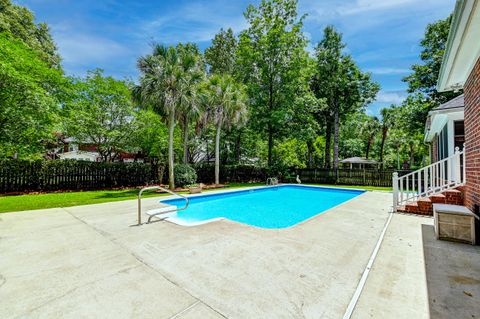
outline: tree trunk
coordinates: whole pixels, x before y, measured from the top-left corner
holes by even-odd
[[[414,146],[412,145],[410,145],[410,169],[412,169],[414,165],[414,152],[415,154]]]
[[[312,141],[307,141],[307,154],[308,168],[312,168],[313,166],[313,145]]]
[[[271,167],[273,163],[272,155],[273,149],[273,131],[271,127],[271,124],[269,124],[268,131],[268,167]]]
[[[330,168],[331,166],[331,136],[332,130],[331,119],[327,119],[326,126],[325,145],[325,151],[324,155],[325,159],[324,158],[325,168]]]
[[[366,159],[368,159],[369,158],[369,154],[372,142],[372,138],[370,137],[369,137],[367,142],[366,153]]]
[[[339,118],[339,109],[338,105],[335,109],[334,118],[334,155],[333,168],[336,169],[338,168],[339,154],[339,125],[340,127]]]
[[[272,157],[273,147],[273,129],[270,117],[269,119],[268,128],[268,167],[271,167],[273,163]],[[274,108],[273,93],[273,79],[271,76],[270,80],[269,89],[269,115],[271,118],[272,114]]]
[[[174,140],[175,115],[174,111],[170,111],[168,123],[169,144],[168,149],[168,158],[169,180],[169,189],[173,190],[175,186],[174,181],[174,146],[173,148]]]
[[[220,137],[221,131],[222,121],[220,120],[217,126],[216,132],[215,145],[215,184],[220,184],[219,180],[220,156]]]
[[[384,147],[388,132],[389,131],[384,129],[382,133],[382,138],[380,148],[380,157],[381,167],[383,168],[384,165],[383,160]]]
[[[235,149],[235,164],[237,164],[237,166],[240,162],[241,154],[241,137],[242,131],[240,130],[238,130],[238,134],[236,138]]]
[[[183,147],[184,145],[183,154],[183,162],[184,164],[188,164],[189,156],[189,133],[188,129],[189,123],[187,114],[184,118],[183,129]]]

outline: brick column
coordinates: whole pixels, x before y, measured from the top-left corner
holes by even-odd
[[[480,59],[478,59],[464,86],[465,102],[465,135],[466,157],[466,188],[465,205],[469,208],[473,210],[474,203],[480,205]]]

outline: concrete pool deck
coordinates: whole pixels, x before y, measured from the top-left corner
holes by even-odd
[[[136,201],[129,201],[5,214],[0,214],[0,318],[233,318],[342,318],[389,215],[391,194],[384,192],[368,192],[294,227],[286,229],[260,229],[226,220],[193,227],[185,227],[166,222],[131,227],[136,221]],[[436,318],[447,318],[450,310],[479,317],[477,302],[480,295],[479,247],[435,241],[431,232],[433,220],[429,218],[394,214],[363,291],[353,312],[352,318],[429,318],[429,314],[440,314]],[[157,207],[159,198],[144,199],[144,210]],[[443,257],[455,255],[442,264]]]

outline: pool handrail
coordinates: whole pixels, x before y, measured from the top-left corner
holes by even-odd
[[[163,187],[156,185],[154,186],[150,186],[142,188],[139,192],[138,197],[138,226],[142,225],[141,218],[142,209],[141,206],[141,196],[144,191],[158,189],[162,190],[175,196],[178,196],[185,200],[185,206],[181,208],[174,207],[176,208],[174,209],[168,210],[153,214],[150,215],[146,223],[150,223],[152,217],[156,216],[156,215],[168,213],[187,209],[189,204],[189,200],[188,197],[172,191]]]

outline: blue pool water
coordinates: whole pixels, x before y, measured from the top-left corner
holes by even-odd
[[[218,194],[206,195],[190,198],[189,207],[185,210],[177,212],[177,217],[187,222],[195,223],[221,217],[242,223],[263,228],[286,228],[297,224],[328,209],[333,207],[357,196],[365,192],[360,190],[349,190],[291,185],[282,185],[277,187],[269,187]],[[162,200],[161,202],[179,207],[184,206],[185,201],[181,199]]]

